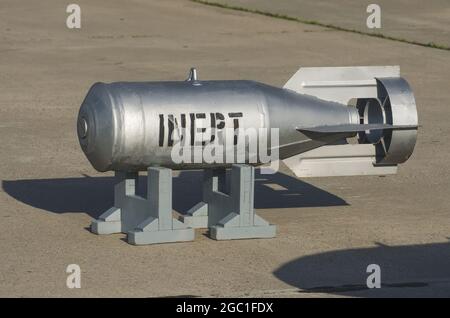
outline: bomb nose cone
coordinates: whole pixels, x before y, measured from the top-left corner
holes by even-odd
[[[114,142],[114,136],[113,103],[106,84],[102,83],[96,83],[91,87],[80,108],[77,121],[77,132],[80,145],[86,156],[95,169],[102,172],[110,169],[111,163],[112,149]]]
[[[77,131],[79,139],[84,139],[87,137],[88,131],[88,127],[86,119],[83,117],[79,117],[78,120],[77,127]]]

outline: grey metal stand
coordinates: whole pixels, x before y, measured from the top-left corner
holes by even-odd
[[[210,231],[210,237],[217,240],[260,238],[271,238],[276,236],[276,226],[270,224],[254,213],[254,167],[246,165],[232,165],[231,178],[229,185],[226,176],[226,169],[205,170],[203,186],[203,200],[188,211],[186,215],[182,216],[183,223],[192,228],[202,228],[209,227]]]
[[[194,239],[194,230],[188,227],[172,217],[172,172],[170,169],[158,167],[148,167],[147,188],[147,198],[136,195],[136,190],[138,178],[138,173],[133,173],[117,172],[116,177],[118,182],[115,186],[114,201],[114,206],[101,215],[98,220],[94,220],[91,225],[91,231],[97,234],[128,233],[127,239],[130,244],[138,245],[173,242],[190,241]]]

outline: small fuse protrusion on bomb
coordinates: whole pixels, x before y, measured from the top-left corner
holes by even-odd
[[[198,80],[197,75],[197,71],[195,67],[191,67],[193,68],[190,68],[189,74],[187,80],[188,81],[196,81]]]

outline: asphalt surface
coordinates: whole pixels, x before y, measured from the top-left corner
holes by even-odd
[[[319,0],[279,0],[275,2],[270,0],[210,0],[206,2],[222,4],[233,7],[240,7],[248,9],[288,16],[308,21],[326,24],[367,33],[376,33],[402,40],[427,44],[434,44],[450,48],[450,3],[446,0],[432,0],[428,1],[412,0],[380,0],[376,1],[366,0],[343,0],[339,1]],[[367,12],[369,4],[377,4],[380,9],[381,28],[367,28],[367,18],[373,13],[372,9]]]
[[[81,30],[71,30],[65,27],[65,5],[59,1],[23,1],[1,0],[0,5],[0,177],[0,296],[12,297],[47,296],[116,296],[135,297],[190,295],[205,296],[304,297],[355,296],[450,296],[450,177],[449,104],[450,56],[449,52],[240,12],[206,6],[188,1],[77,1],[83,10]],[[279,227],[277,238],[267,240],[213,241],[198,230],[195,242],[136,247],[125,243],[123,234],[99,236],[90,233],[87,228],[92,220],[113,204],[112,173],[97,173],[86,160],[78,144],[75,126],[78,108],[93,82],[165,80],[184,80],[190,66],[197,66],[200,79],[252,79],[281,87],[300,66],[348,66],[352,65],[400,65],[402,74],[413,87],[418,107],[420,127],[415,153],[395,176],[328,178],[297,180],[285,169],[279,174],[257,181],[255,205],[259,214]],[[174,176],[174,210],[182,214],[200,198],[199,173],[183,172]],[[365,288],[368,264],[380,264],[383,288],[370,291]],[[72,263],[81,265],[81,289],[67,289],[65,268]]]

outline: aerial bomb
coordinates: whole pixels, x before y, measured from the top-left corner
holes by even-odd
[[[195,68],[191,70],[187,81],[157,82],[134,82],[96,83],[91,87],[80,108],[77,123],[78,138],[82,149],[92,166],[99,171],[115,171],[114,205],[91,223],[91,231],[98,234],[127,233],[130,244],[150,244],[194,240],[194,228],[209,228],[209,236],[217,240],[255,238],[270,238],[276,236],[276,227],[256,214],[254,210],[254,194],[255,166],[282,161],[299,177],[395,173],[398,164],[405,162],[412,154],[416,140],[418,123],[414,97],[408,83],[400,77],[398,67],[345,67],[341,68],[302,68],[281,88],[253,81],[241,80],[199,80]],[[172,214],[172,170],[203,169],[202,200],[175,220]],[[136,195],[139,173],[147,170],[147,196]]]
[[[372,144],[375,150],[373,165],[395,165],[406,161],[412,153],[416,139],[417,115],[414,98],[406,81],[400,77],[384,77],[376,78],[377,97],[357,97],[355,106],[299,92],[289,88],[280,88],[254,81],[240,80],[214,80],[200,81],[195,70],[191,70],[188,80],[167,82],[134,82],[96,83],[90,89],[80,108],[77,124],[78,138],[82,149],[93,167],[99,171],[142,171],[151,166],[163,166],[176,170],[221,167],[228,167],[234,162],[226,159],[213,162],[205,160],[174,160],[173,148],[182,140],[183,148],[202,149],[213,143],[225,144],[227,130],[235,132],[227,145],[236,148],[241,140],[247,153],[243,163],[255,165],[262,164],[261,151],[269,154],[275,151],[280,160],[289,158],[326,145],[344,143],[347,138],[359,135],[359,143]],[[260,132],[264,129],[268,132],[267,142],[256,141],[259,148],[256,154],[248,156],[248,142],[241,133],[250,129]],[[273,129],[277,129],[277,140],[270,139]],[[261,137],[258,133],[256,139]]]

